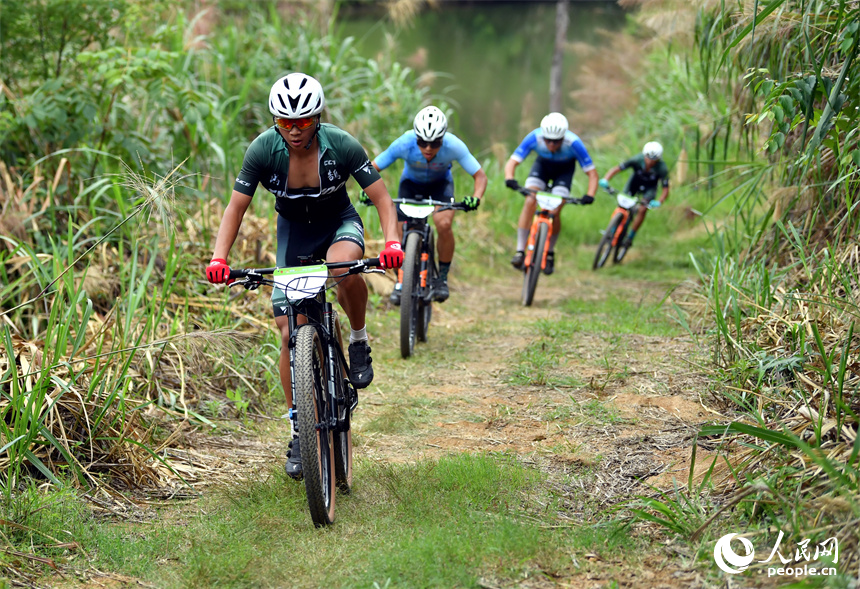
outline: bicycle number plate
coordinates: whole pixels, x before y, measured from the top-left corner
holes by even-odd
[[[278,288],[284,291],[289,300],[298,300],[315,297],[325,287],[328,276],[328,268],[324,265],[307,266],[276,269],[273,274],[273,278]]]
[[[638,200],[635,198],[622,193],[617,194],[617,202],[619,206],[623,208],[628,210],[632,208],[637,204]]]
[[[564,198],[545,192],[537,192],[536,195],[537,202],[543,210],[551,210],[557,208],[562,202]]]
[[[400,206],[401,210],[407,217],[419,219],[426,218],[434,212],[436,206],[430,205],[424,205],[402,204]]]

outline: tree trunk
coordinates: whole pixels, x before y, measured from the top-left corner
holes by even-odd
[[[557,4],[556,27],[555,43],[550,75],[550,91],[549,110],[552,112],[561,112],[563,108],[562,77],[563,73],[563,56],[567,30],[569,21],[568,14],[568,0],[558,0]]]

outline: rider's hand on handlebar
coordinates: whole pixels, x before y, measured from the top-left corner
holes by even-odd
[[[217,258],[211,260],[209,265],[206,269],[206,275],[209,282],[215,284],[233,282],[228,279],[231,269],[224,259]]]
[[[389,241],[385,243],[385,248],[380,252],[379,257],[381,267],[385,269],[398,268],[402,266],[404,257],[400,242],[396,241]]]
[[[359,195],[358,200],[359,203],[363,205],[370,205],[373,203],[372,202],[369,196],[368,196],[364,190],[362,190]]]
[[[660,207],[662,203],[657,199],[652,199],[649,203],[649,208],[656,208]]]
[[[593,203],[594,201],[594,197],[587,194],[586,194],[582,196],[580,200],[580,204],[584,205],[588,205]]]
[[[474,196],[468,196],[463,199],[463,203],[467,211],[473,211],[477,209],[480,205],[481,199]]]
[[[604,189],[609,189],[610,186],[609,181],[605,178],[601,178],[599,181],[599,186]]]
[[[509,179],[506,179],[505,184],[507,188],[517,191],[521,188],[517,180],[513,178]]]

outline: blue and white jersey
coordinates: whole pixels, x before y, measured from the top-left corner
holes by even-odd
[[[452,162],[457,161],[468,174],[472,176],[482,167],[462,140],[449,132],[444,134],[442,146],[433,159],[428,162],[422,154],[416,142],[417,138],[414,131],[408,131],[398,138],[384,151],[375,158],[374,162],[380,170],[387,168],[398,159],[403,159],[405,163],[402,177],[418,183],[430,183],[444,179],[452,180],[451,168]]]
[[[540,128],[538,128],[528,134],[510,157],[518,162],[522,162],[532,151],[536,152],[538,157],[542,159],[557,162],[565,162],[573,160],[577,160],[583,171],[587,172],[595,168],[592,160],[581,139],[574,133],[568,130],[558,151],[554,152],[549,151]]]

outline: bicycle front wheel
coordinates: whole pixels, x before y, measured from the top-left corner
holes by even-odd
[[[413,354],[415,344],[418,316],[418,298],[420,274],[419,266],[420,262],[420,250],[421,236],[417,233],[410,233],[407,237],[405,246],[400,311],[400,348],[402,357],[407,358]]]
[[[333,436],[334,444],[334,467],[336,484],[339,490],[345,493],[350,493],[353,475],[352,442],[351,435],[351,406],[353,402],[355,392],[349,383],[346,368],[340,359],[340,355],[335,352],[334,362],[339,378],[336,378],[335,384],[337,388],[336,395],[337,402],[338,424],[342,431],[335,432]],[[336,345],[343,351],[342,333],[339,319],[335,316],[334,323],[334,335],[337,339]]]
[[[592,268],[596,270],[602,267],[608,259],[612,251],[612,245],[618,225],[621,221],[621,214],[619,213],[612,218],[599,243]]]
[[[333,524],[335,514],[335,483],[333,441],[332,431],[326,421],[329,413],[327,387],[325,354],[316,328],[306,325],[298,328],[295,353],[295,400],[298,413],[299,436],[302,458],[302,468],[310,514],[316,527]]]
[[[530,262],[524,274],[524,279],[522,295],[522,302],[523,306],[529,306],[532,304],[539,276],[541,272],[541,268],[548,231],[548,223],[540,223],[537,232],[535,240],[535,246],[531,256]]]

